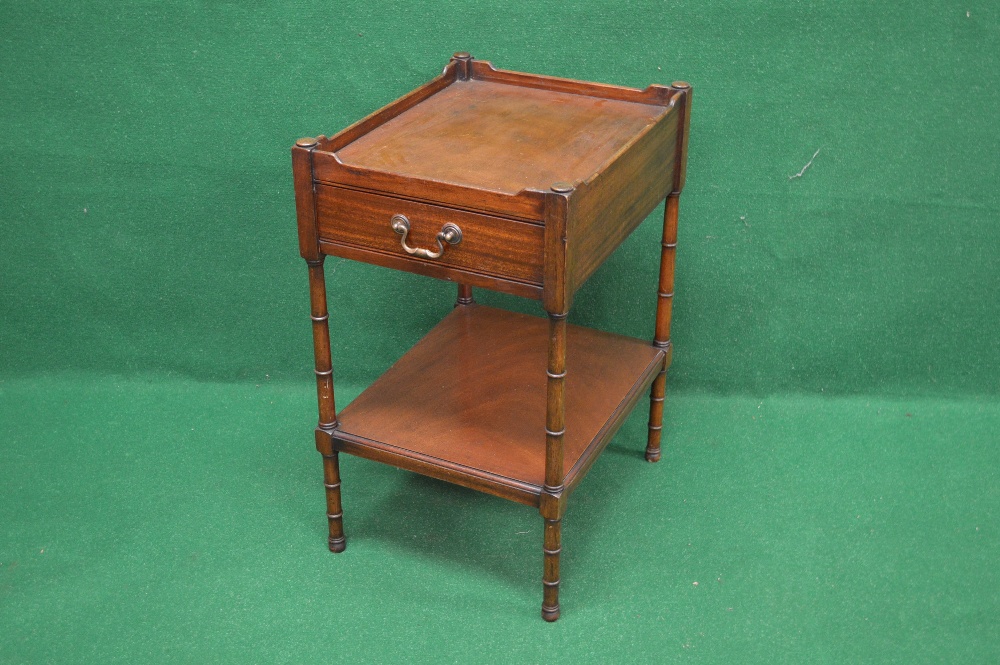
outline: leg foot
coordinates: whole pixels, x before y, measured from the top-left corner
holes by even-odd
[[[332,537],[330,537],[328,542],[330,551],[336,553],[340,553],[346,550],[346,539],[342,537],[336,539]]]
[[[554,622],[559,618],[560,614],[560,609],[558,605],[553,608],[549,608],[543,605],[541,612],[541,615],[544,620],[548,622]]]
[[[330,551],[337,553],[342,552],[346,549],[346,541],[343,528],[343,518],[341,498],[341,482],[340,478],[338,452],[334,451],[331,455],[324,455],[324,485],[326,490],[327,508],[327,516],[329,524],[329,536],[328,543]]]

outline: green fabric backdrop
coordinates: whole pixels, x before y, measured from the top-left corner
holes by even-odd
[[[995,621],[1000,604],[997,484],[1000,376],[1000,194],[1000,12],[994,2],[578,2],[362,2],[0,2],[0,662],[241,659],[294,662],[339,654],[383,662],[399,659],[634,662],[688,659],[807,662],[849,660],[990,662],[1000,657]],[[553,627],[538,620],[541,523],[531,511],[356,460],[344,461],[349,551],[336,559],[324,551],[319,459],[311,449],[311,350],[305,266],[297,254],[289,149],[295,138],[338,130],[434,76],[457,49],[505,68],[640,87],[682,79],[695,85],[687,185],[681,203],[667,454],[659,466],[639,465],[644,414],[633,417],[571,503],[566,529],[564,618]],[[327,264],[339,401],[352,398],[451,309],[453,286],[332,258]],[[652,336],[660,209],[621,247],[578,293],[572,321],[645,338]],[[476,291],[479,301],[539,314],[537,303]]]

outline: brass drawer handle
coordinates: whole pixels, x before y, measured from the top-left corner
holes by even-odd
[[[450,222],[445,224],[436,236],[438,248],[437,252],[421,248],[411,248],[406,243],[407,235],[410,229],[410,222],[405,215],[397,214],[392,216],[389,224],[396,233],[401,235],[401,246],[408,254],[430,259],[436,259],[442,256],[446,248],[444,244],[456,245],[462,241],[462,231],[458,226]]]

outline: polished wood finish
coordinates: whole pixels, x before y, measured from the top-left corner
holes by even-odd
[[[454,310],[338,415],[340,425],[332,434],[335,448],[539,507],[547,476],[564,496],[583,479],[585,468],[614,435],[627,413],[624,408],[642,396],[663,364],[663,352],[640,340],[567,324],[564,318],[551,320],[472,304]],[[558,401],[562,388],[550,393],[549,386],[564,383],[546,374],[562,374],[557,358],[564,353],[563,367],[572,367],[572,377],[565,381],[563,426],[550,396]],[[551,438],[546,431],[560,432],[564,459],[561,467],[547,464]],[[550,337],[562,348],[550,363]]]
[[[454,58],[439,77],[333,137],[319,137],[311,153],[314,182],[340,186],[336,190],[318,189],[320,230],[341,225],[342,217],[324,219],[339,207],[357,204],[358,191],[447,208],[435,218],[455,215],[458,210],[545,225],[545,235],[552,234],[552,184],[569,185],[559,241],[564,245],[558,271],[549,260],[550,241],[545,241],[547,275],[540,286],[524,273],[479,272],[467,278],[452,265],[408,256],[398,246],[383,252],[332,237],[320,237],[321,252],[542,300],[546,311],[567,312],[574,292],[677,184],[685,160],[677,156],[686,146],[685,104],[691,89],[684,84],[633,89],[500,70],[471,58]],[[529,227],[510,227],[532,241]]]
[[[565,407],[565,392],[567,341],[567,323],[565,314],[549,314],[549,325],[547,349],[546,414],[545,424],[546,438],[545,458],[544,493],[556,497],[563,490],[564,468],[564,438],[566,426]]]
[[[674,284],[675,261],[677,238],[679,194],[671,194],[666,201],[664,212],[663,232],[661,242],[661,248],[659,282],[654,339],[654,344],[662,349],[669,346]]]
[[[313,174],[316,182],[365,190],[444,205],[455,208],[500,215],[528,221],[538,221],[543,217],[544,193],[532,190],[524,190],[514,195],[459,184],[430,180],[420,180],[392,172],[378,171],[341,164],[337,153],[318,150],[313,153]]]
[[[421,248],[436,248],[435,236],[448,222],[457,225],[462,230],[462,239],[457,245],[447,246],[441,258],[431,259],[406,255],[408,263],[455,269],[454,274],[473,272],[482,275],[495,276],[540,287],[542,283],[542,251],[544,228],[540,225],[349,189],[317,184],[316,193],[320,242],[363,250],[371,263],[381,263],[381,256],[388,254],[402,258],[400,236],[390,227],[390,219],[396,214],[406,216],[412,225],[406,243]]]
[[[471,285],[465,284],[459,284],[457,294],[456,305],[468,305],[473,304],[474,298]]]
[[[563,482],[566,475],[564,469],[564,441],[566,429],[566,405],[565,400],[567,337],[566,313],[549,313],[549,326],[546,404],[546,418],[545,479],[540,500],[540,511],[545,521],[545,530],[543,548],[543,594],[542,617],[547,621],[554,621],[559,618],[560,610],[558,601],[559,581],[559,559],[561,551],[561,517],[565,507]]]
[[[303,138],[292,149],[300,253],[309,265],[320,423],[315,432],[317,449],[323,456],[331,551],[344,551],[338,453],[347,452],[537,507],[544,521],[542,618],[552,622],[559,617],[561,522],[571,493],[648,389],[651,401],[646,459],[659,460],[666,373],[673,352],[670,340],[678,201],[685,177],[692,89],[684,82],[638,89],[501,70],[466,53],[456,53],[438,77],[331,137]],[[322,260],[327,254],[457,282],[456,308],[400,360],[339,414],[335,408]],[[574,294],[664,197],[666,201],[654,344],[567,324]],[[474,304],[473,286],[540,300],[548,319],[506,312]],[[438,245],[447,224],[461,228],[461,241]],[[407,218],[406,248],[390,220]]]
[[[604,261],[656,207],[671,190],[674,178],[673,157],[676,151],[677,114],[671,113],[636,137],[618,157],[605,168],[577,186],[571,200],[571,211],[567,236],[571,241],[568,247],[568,294],[575,292]]]
[[[544,517],[543,552],[543,602],[541,611],[543,619],[550,622],[557,620],[560,615],[560,608],[558,600],[560,577],[559,569],[560,565],[561,543],[561,518],[554,518]]]
[[[602,99],[666,106],[673,94],[673,90],[665,86],[653,84],[642,90],[627,87],[527,73],[496,69],[490,62],[472,59],[469,66],[472,78],[525,87],[587,96]]]
[[[346,540],[343,527],[343,512],[341,498],[341,484],[338,451],[323,455],[324,473],[324,484],[327,501],[327,515],[329,527],[328,547],[332,552],[337,553],[343,552],[346,548]]]
[[[385,267],[419,274],[439,279],[457,282],[523,297],[537,299],[542,298],[543,288],[538,285],[497,276],[453,267],[433,261],[424,261],[401,252],[397,254],[379,253],[363,248],[321,240],[318,247],[323,254],[374,264]]]
[[[312,324],[313,330],[315,365],[319,411],[319,422],[317,426],[317,446],[324,458],[324,483],[327,497],[329,529],[329,548],[335,552],[341,552],[347,547],[343,529],[339,469],[337,454],[327,443],[329,435],[338,425],[333,384],[333,373],[328,321],[328,313],[322,255],[318,259],[308,261]]]
[[[667,111],[666,107],[594,97],[485,80],[468,80],[450,86],[335,152],[344,165],[379,171],[390,171],[421,179],[452,183],[514,195],[526,189],[543,191],[556,181],[582,181],[596,172],[627,143]],[[512,168],[496,169],[497,162],[511,162]]]
[[[312,154],[318,143],[317,139],[309,138],[304,138],[297,141],[292,150],[292,158],[299,243],[301,256],[308,261],[314,262],[321,259],[316,224]]]
[[[677,81],[671,84],[671,89],[679,92],[674,98],[680,102],[676,104],[678,113],[678,137],[674,168],[674,186],[673,193],[680,194],[683,189],[685,182],[690,123],[690,113],[693,89],[687,82]]]
[[[691,87],[685,82],[675,82],[672,86],[682,94],[678,108],[681,131],[676,142],[676,151],[673,188],[665,203],[661,250],[654,342],[655,346],[664,350],[666,355],[663,366],[651,386],[647,445],[645,457],[648,462],[657,462],[661,456],[662,419],[665,396],[667,371],[672,358],[672,347],[670,339],[673,300],[679,205],[679,197],[684,184],[689,124],[687,120],[691,99]]]
[[[650,412],[647,445],[645,456],[648,462],[657,462],[661,455],[661,436],[666,377],[671,347],[670,336],[674,282],[675,255],[677,232],[678,195],[672,193],[666,201],[661,246],[660,271],[654,337],[654,346],[664,349],[668,357],[653,383],[650,396]]]
[[[309,279],[315,362],[315,369],[320,417],[318,427],[331,429],[337,426],[332,370],[332,362],[329,336],[325,281],[323,267],[323,257],[309,263]]]

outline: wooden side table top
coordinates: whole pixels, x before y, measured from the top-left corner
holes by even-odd
[[[472,79],[455,83],[335,152],[346,165],[515,195],[526,189],[545,191],[555,182],[577,183],[589,178],[634,137],[667,111],[666,107],[516,85],[497,81]]]

